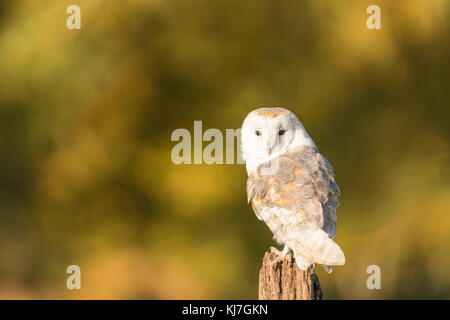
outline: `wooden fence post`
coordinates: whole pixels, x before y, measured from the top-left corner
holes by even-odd
[[[277,257],[275,253],[270,252],[266,252],[263,261],[259,276],[259,300],[322,300],[322,292],[318,278],[312,267],[305,271],[300,270],[296,264],[294,258],[289,258],[288,256],[274,264],[273,262]]]

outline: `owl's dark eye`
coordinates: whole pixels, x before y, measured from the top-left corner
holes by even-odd
[[[255,131],[256,136],[260,136],[261,134],[261,132],[259,131]]]
[[[285,130],[279,130],[279,135],[283,135],[285,132]]]

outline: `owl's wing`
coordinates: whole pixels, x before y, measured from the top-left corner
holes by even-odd
[[[259,213],[261,209],[259,205],[255,205],[261,200],[264,199],[269,188],[269,184],[268,181],[267,176],[260,176],[252,175],[248,177],[246,189],[247,193],[247,199],[249,203],[251,203],[256,216],[259,220],[263,220]]]
[[[334,179],[334,173],[330,163],[313,147],[303,147],[295,152],[285,153],[270,163],[261,164],[258,168],[258,173],[250,176],[247,182],[247,190],[248,198],[258,218],[266,223],[278,241],[286,243],[290,247],[312,262],[331,265],[339,265],[344,263],[345,259],[342,251],[332,239],[336,231],[336,215],[335,211],[338,204],[337,198],[339,194],[339,189]]]

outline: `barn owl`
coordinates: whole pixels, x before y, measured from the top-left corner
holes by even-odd
[[[241,131],[242,156],[245,161],[248,175],[247,186],[247,196],[258,219],[265,222],[274,235],[274,239],[285,248],[281,251],[271,248],[277,255],[275,262],[283,258],[292,251],[297,265],[301,270],[305,270],[311,265],[322,264],[327,272],[331,272],[334,266],[345,264],[345,257],[343,251],[333,240],[336,233],[336,209],[340,192],[334,178],[333,168],[324,156],[320,154],[315,144],[297,117],[289,110],[282,108],[259,108],[248,114],[243,123]]]

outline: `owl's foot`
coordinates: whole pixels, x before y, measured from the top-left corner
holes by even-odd
[[[277,254],[277,256],[272,262],[272,266],[275,266],[278,262],[282,260],[288,255],[289,259],[293,258],[292,257],[292,256],[288,247],[286,246],[285,245],[282,251],[281,251],[273,247],[270,247],[271,252]]]
[[[297,255],[296,257],[295,255],[295,261],[298,267],[303,271],[305,271],[312,265],[313,270],[315,266],[315,264],[313,264],[301,256]]]

